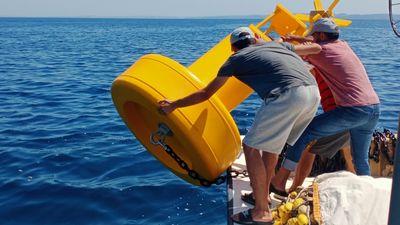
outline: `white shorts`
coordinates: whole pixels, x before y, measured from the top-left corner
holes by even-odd
[[[282,93],[278,97],[267,98],[263,101],[261,106],[255,116],[253,124],[243,140],[243,143],[252,148],[276,154],[280,154],[285,144],[293,145],[303,132],[314,117],[317,111],[320,100],[320,94],[317,86],[300,86],[291,88]]]

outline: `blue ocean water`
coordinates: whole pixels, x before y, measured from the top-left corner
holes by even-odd
[[[122,121],[113,104],[110,93],[110,88],[112,81],[142,56],[151,53],[164,55],[186,66],[190,65],[231,32],[236,27],[259,23],[259,20],[165,19],[90,19],[24,18],[0,18],[0,151],[0,224],[176,224],[226,224],[226,191],[225,184],[208,188],[197,187],[183,181],[165,168],[141,146]],[[389,129],[397,133],[400,104],[400,85],[398,81],[400,62],[400,40],[394,35],[388,20],[356,20],[347,28],[342,28],[341,39],[346,39],[364,64],[373,85],[381,100],[382,114],[376,130]],[[232,112],[241,134],[245,134],[260,103],[258,97],[254,93]]]

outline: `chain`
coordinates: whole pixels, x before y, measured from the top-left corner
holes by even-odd
[[[205,187],[209,187],[213,184],[218,185],[224,183],[227,178],[228,177],[235,178],[241,175],[248,178],[248,174],[247,170],[239,171],[235,170],[231,170],[227,172],[227,175],[218,177],[218,178],[213,181],[209,181],[200,176],[196,171],[189,169],[186,163],[172,150],[170,146],[166,145],[165,144],[166,149],[165,150],[178,164],[181,168],[187,171],[189,176],[195,180],[199,180],[201,185]]]
[[[228,171],[228,176],[232,178],[235,178],[239,176],[240,175],[242,175],[244,177],[248,177],[249,175],[248,176],[248,172],[247,170],[239,171],[235,170],[232,170]]]
[[[200,176],[196,171],[192,170],[188,167],[186,162],[181,159],[171,148],[170,146],[165,144],[164,149],[178,164],[181,168],[188,172],[188,175],[192,178],[196,180],[199,180],[201,185],[205,187],[209,187],[213,184],[219,185],[225,182],[226,178],[226,176],[221,176],[216,179],[213,181],[209,181]]]
[[[384,133],[387,134],[392,141],[393,145],[393,149],[396,149],[397,145],[397,140],[394,134],[388,129],[384,129]]]
[[[393,141],[392,142],[393,151],[395,151],[396,147],[396,138],[393,133],[389,130],[388,129],[384,129],[384,134]],[[386,159],[389,163],[390,165],[394,165],[394,156],[392,159],[389,155],[389,150],[385,139],[385,148],[383,152]]]
[[[389,156],[389,148],[387,142],[388,138],[392,140],[393,147],[393,151],[395,151],[396,147],[396,142],[397,140],[393,133],[389,130],[385,128],[383,134],[375,130],[373,134],[374,141],[375,145],[375,147],[373,151],[373,154],[368,157],[378,163],[379,162],[379,158],[380,152],[379,143],[382,142],[382,152],[385,158],[389,163],[390,165],[394,165],[394,156],[393,158]],[[371,153],[371,148],[370,151]]]
[[[221,176],[216,179],[212,181],[207,180],[199,175],[196,171],[190,169],[185,161],[180,158],[172,149],[171,147],[164,142],[165,136],[165,135],[172,136],[172,133],[168,127],[164,124],[159,123],[159,129],[160,130],[158,130],[152,134],[150,138],[150,142],[155,145],[161,145],[168,154],[177,162],[180,167],[186,171],[190,177],[196,180],[199,180],[201,185],[205,187],[209,187],[213,184],[219,185],[225,182],[226,178],[226,176]],[[152,139],[156,133],[158,135],[162,138],[156,142]]]
[[[379,132],[375,130],[373,134],[375,146],[375,148],[374,148],[372,156],[370,154],[369,158],[374,160],[377,164],[379,161],[379,157],[380,153],[379,146],[380,133]],[[371,148],[371,146],[369,147]],[[369,150],[371,151],[371,149]]]

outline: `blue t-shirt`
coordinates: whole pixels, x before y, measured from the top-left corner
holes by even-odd
[[[294,51],[294,45],[289,43],[270,41],[268,42],[262,42],[258,44],[249,46],[240,50],[232,55],[222,66],[219,71],[217,76],[234,76],[241,81],[253,89],[262,99],[270,97],[277,96],[286,90],[292,87],[313,85],[317,86],[315,79],[306,66],[303,61]]]

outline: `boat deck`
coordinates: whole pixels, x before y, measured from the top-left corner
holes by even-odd
[[[228,225],[236,224],[229,218],[233,215],[240,212],[245,211],[254,207],[247,203],[246,203],[241,200],[241,195],[252,192],[252,187],[251,189],[249,177],[242,174],[246,169],[245,157],[242,150],[234,162],[231,166],[230,171],[238,171],[239,173],[237,177],[232,178],[227,180],[227,204],[228,210],[227,217]],[[304,187],[311,185],[315,177],[307,177],[303,184]],[[274,194],[271,194],[271,198],[272,208],[276,207],[280,200],[274,198]],[[286,188],[288,188],[291,186],[293,180],[293,176],[290,176]]]

